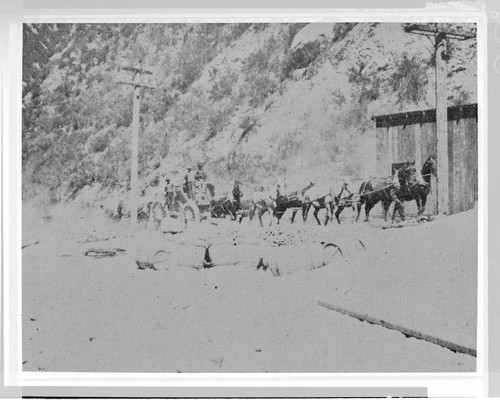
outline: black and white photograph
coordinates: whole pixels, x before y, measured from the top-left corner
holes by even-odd
[[[477,373],[478,353],[478,259],[479,183],[478,118],[479,114],[477,23],[352,22],[240,23],[34,23],[22,25],[22,372],[171,373]]]

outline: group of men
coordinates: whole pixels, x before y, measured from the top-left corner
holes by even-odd
[[[190,167],[187,168],[187,172],[184,178],[184,190],[187,194],[190,199],[194,199],[195,195],[194,191],[196,182],[201,181],[206,181],[207,177],[203,169],[203,165],[198,162],[196,170]]]
[[[194,199],[195,195],[195,188],[196,182],[201,181],[201,180],[206,181],[207,177],[203,169],[203,165],[200,162],[197,169],[188,166],[187,171],[184,177],[183,190],[187,195],[190,199]],[[162,191],[165,197],[166,203],[170,206],[175,198],[176,192],[176,188],[174,183],[170,177],[165,177],[163,182],[156,177],[156,183],[151,184],[156,187]],[[158,191],[155,196],[161,195]]]
[[[186,168],[182,183],[182,189],[189,199],[194,200],[196,196],[196,189],[199,184],[207,181],[207,176],[203,168],[203,163],[198,163],[196,168],[190,167]],[[176,193],[179,190],[170,177],[165,177],[164,182],[158,182],[155,186],[163,188],[166,204],[170,207],[175,199]],[[241,182],[236,180],[232,189],[233,203],[237,211],[241,206],[241,198],[243,197],[243,193],[241,189]]]

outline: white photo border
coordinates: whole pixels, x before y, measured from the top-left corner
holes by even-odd
[[[235,387],[248,386],[271,387],[337,387],[354,386],[391,387],[424,386],[428,388],[430,397],[484,397],[487,392],[488,353],[487,296],[488,292],[487,221],[488,210],[487,193],[487,159],[486,26],[486,15],[480,4],[467,7],[440,4],[433,8],[409,10],[307,10],[239,10],[198,9],[194,10],[101,10],[13,11],[2,16],[2,29],[7,35],[2,41],[2,57],[6,54],[8,61],[2,65],[2,242],[2,251],[4,382],[5,386],[62,386],[66,387],[87,386],[109,386],[126,387],[139,386],[162,387]],[[378,374],[308,374],[204,374],[66,373],[22,371],[22,335],[21,315],[22,292],[21,225],[21,104],[22,82],[22,27],[24,23],[56,23],[132,23],[265,22],[269,23],[290,22],[466,22],[477,23],[478,65],[478,130],[479,149],[478,168],[479,177],[478,232],[478,304],[477,367],[475,373],[446,373],[410,374],[404,373]]]

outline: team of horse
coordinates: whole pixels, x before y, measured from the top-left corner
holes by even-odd
[[[321,210],[325,210],[324,226],[333,221],[334,215],[338,224],[341,224],[340,216],[344,209],[350,208],[358,222],[363,205],[366,217],[364,221],[369,221],[371,211],[376,204],[381,202],[386,222],[390,205],[394,202],[393,221],[398,213],[402,221],[405,219],[404,202],[415,201],[418,209],[417,219],[422,218],[431,188],[431,175],[437,176],[437,165],[435,157],[431,155],[424,162],[421,169],[417,170],[415,163],[406,162],[392,172],[391,176],[383,178],[371,178],[363,181],[358,191],[353,191],[351,184],[348,180],[344,180],[337,186],[317,185],[311,181],[301,189],[286,194],[282,193],[282,189],[279,184],[275,191],[261,186],[252,190],[249,195],[243,196],[239,187],[240,182],[236,181],[233,190],[233,197],[227,194],[216,199],[214,186],[207,182],[207,192],[210,198],[209,207],[210,215],[215,218],[228,217],[240,223],[247,216],[251,222],[255,217],[263,227],[263,216],[267,213],[270,217],[270,226],[275,219],[278,225],[287,211],[291,211],[291,224],[295,220],[297,212],[301,211],[303,223],[307,220],[311,207],[313,211],[313,215],[318,225],[323,225],[318,215]],[[154,213],[153,200],[146,196],[150,200],[138,209],[138,220],[148,220],[148,214]],[[123,200],[118,205],[117,216],[119,220],[125,213],[123,209]]]
[[[417,218],[421,218],[425,210],[427,198],[431,190],[431,175],[437,176],[437,165],[435,157],[431,155],[426,160],[419,172],[415,167],[415,163],[406,163],[389,178],[373,178],[362,183],[359,192],[359,201],[357,205],[357,215],[356,222],[359,218],[361,208],[364,204],[366,217],[365,221],[369,221],[369,214],[371,210],[378,202],[382,202],[384,214],[384,220],[387,221],[387,215],[391,203],[395,203],[392,220],[394,220],[397,212],[403,221],[405,219],[404,206],[404,201],[416,201],[418,210]]]
[[[425,210],[427,198],[431,190],[431,175],[437,176],[437,165],[435,157],[431,155],[426,160],[419,172],[414,163],[406,162],[390,176],[385,178],[371,178],[362,182],[357,193],[351,190],[351,184],[345,180],[337,187],[316,185],[312,182],[300,190],[295,191],[287,195],[281,194],[279,188],[275,194],[263,188],[254,192],[246,199],[238,202],[241,206],[236,211],[240,224],[244,217],[248,216],[251,221],[256,215],[261,226],[263,226],[262,216],[267,213],[271,216],[270,225],[276,217],[278,225],[283,216],[288,210],[292,211],[291,222],[293,223],[298,211],[302,211],[302,218],[305,223],[311,208],[315,209],[313,215],[318,225],[322,223],[318,216],[319,210],[325,210],[324,226],[333,221],[334,215],[338,224],[341,224],[340,215],[345,208],[351,208],[354,214],[357,210],[356,220],[358,222],[363,205],[365,209],[365,221],[369,221],[370,212],[377,203],[381,202],[384,213],[384,220],[387,221],[388,213],[391,204],[394,203],[394,210],[392,218],[393,222],[398,213],[401,219],[405,221],[404,202],[416,201],[418,210],[417,219],[421,218]]]

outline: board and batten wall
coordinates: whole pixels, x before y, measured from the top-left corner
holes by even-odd
[[[436,114],[435,109],[377,116],[373,117],[375,125],[376,159],[376,176],[383,177],[390,175],[392,164],[408,161],[415,162],[419,169],[430,155],[437,155],[437,139]],[[450,213],[456,213],[468,210],[473,208],[478,195],[478,138],[477,103],[467,105],[448,107],[448,143],[449,181],[448,185],[449,195],[449,207]],[[436,180],[434,175],[431,180],[431,192],[427,199],[426,214],[437,214],[437,207]],[[409,214],[417,214],[416,202],[405,202],[405,211]]]

